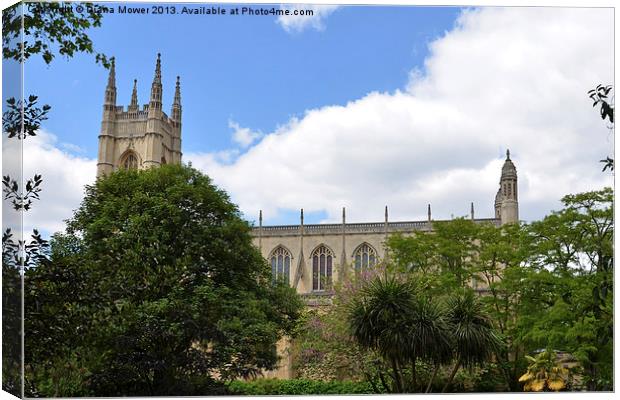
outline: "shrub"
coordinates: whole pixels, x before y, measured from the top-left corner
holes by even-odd
[[[237,395],[302,395],[335,394],[372,394],[374,392],[370,384],[366,382],[340,381],[324,381],[304,379],[292,379],[288,380],[274,379],[260,379],[252,381],[233,381],[227,385],[230,394]]]

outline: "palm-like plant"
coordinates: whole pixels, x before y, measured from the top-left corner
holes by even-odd
[[[407,317],[414,313],[414,304],[415,288],[410,282],[400,282],[393,278],[383,279],[376,277],[361,289],[361,296],[356,297],[350,305],[349,319],[352,335],[362,347],[377,350],[381,356],[392,366],[392,376],[395,386],[393,391],[402,393],[403,389],[402,375],[400,369],[407,360],[405,349],[408,343]]]
[[[448,322],[451,326],[456,356],[456,361],[449,377],[444,387],[443,392],[448,390],[458,369],[462,366],[471,368],[488,360],[491,356],[501,345],[501,341],[493,329],[492,324],[484,310],[482,305],[471,291],[467,291],[449,298],[446,304],[448,312]]]
[[[420,295],[415,284],[410,281],[401,281],[393,277],[376,277],[361,289],[361,295],[355,298],[350,305],[349,314],[349,322],[352,335],[362,347],[376,350],[392,366],[393,392],[403,392],[407,390],[415,390],[417,385],[415,364],[416,360],[421,359],[432,362],[436,367],[433,376],[435,376],[439,365],[447,362],[452,358],[450,332],[450,327],[445,318],[445,310],[438,304]],[[411,364],[411,382],[406,387],[402,371],[406,364]],[[432,377],[426,389],[428,390],[432,382]]]
[[[519,378],[519,382],[524,383],[524,391],[534,391],[538,392],[546,389],[558,391],[564,388],[568,379],[569,371],[558,364],[555,351],[549,350],[545,350],[537,355],[536,357],[526,356],[526,358],[530,363],[526,373]]]
[[[412,379],[412,386],[416,387],[416,382],[415,363],[417,359],[421,359],[433,365],[434,367],[432,375],[428,382],[425,392],[429,392],[440,366],[449,363],[453,356],[452,340],[450,330],[451,328],[446,318],[446,310],[440,303],[432,301],[430,298],[419,296],[415,302],[415,313],[410,316],[409,323],[409,340],[407,350],[411,356]]]

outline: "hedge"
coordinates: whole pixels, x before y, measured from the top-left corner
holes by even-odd
[[[370,394],[374,393],[371,385],[366,382],[340,381],[329,381],[331,382],[305,379],[292,379],[288,380],[274,379],[260,379],[252,381],[234,381],[228,384],[229,394],[238,395],[301,395],[324,394]]]

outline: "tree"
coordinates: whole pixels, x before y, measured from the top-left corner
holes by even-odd
[[[40,54],[46,64],[50,64],[54,57],[54,51],[69,58],[79,52],[94,53],[92,42],[86,33],[87,29],[100,26],[102,16],[90,4],[45,2],[47,3],[18,3],[2,11],[2,44],[4,60],[15,60],[22,64],[34,54]],[[22,335],[21,324],[22,295],[21,270],[25,267],[35,265],[45,258],[48,244],[35,229],[29,242],[20,239],[22,232],[17,232],[17,240],[11,229],[3,227],[3,375],[3,389],[17,396],[24,396],[21,373],[23,360],[21,340]],[[7,139],[15,138],[21,141],[29,136],[35,136],[42,121],[46,120],[50,105],[37,106],[37,96],[31,94],[27,100],[10,98],[6,102],[6,111],[3,107],[3,133],[7,135]],[[3,176],[3,186],[4,200],[10,200],[15,211],[22,212],[28,211],[32,205],[32,201],[38,199],[43,180],[41,175],[36,174],[24,184],[7,175]],[[96,53],[95,60],[107,67],[109,62],[104,54]],[[76,7],[69,12],[68,7]]]
[[[2,28],[3,36],[2,42],[4,59],[13,59],[22,63],[33,55],[40,54],[46,64],[51,63],[55,56],[54,51],[69,58],[80,52],[95,54],[96,61],[108,67],[108,59],[103,53],[95,53],[92,40],[85,32],[92,27],[100,27],[103,13],[99,12],[92,4],[84,3],[42,2],[25,3],[20,3],[3,10]],[[22,31],[24,38],[22,42]]]
[[[489,360],[493,354],[497,354],[502,345],[500,338],[496,335],[490,319],[483,309],[482,303],[476,300],[472,291],[466,291],[461,294],[450,297],[447,303],[448,322],[451,328],[451,334],[454,345],[454,351],[456,358],[453,369],[443,389],[444,392],[448,390],[456,373],[461,365],[471,368],[475,365],[480,365]]]
[[[87,187],[85,199],[68,224],[67,233],[53,237],[51,262],[27,272],[26,330],[35,334],[27,336],[29,374],[38,392],[47,396],[92,395],[106,396],[127,395],[215,394],[222,390],[220,383],[240,377],[251,377],[276,366],[278,360],[275,344],[283,335],[292,333],[303,305],[292,288],[279,284],[273,284],[267,264],[251,242],[250,229],[226,194],[212,185],[208,177],[189,167],[167,165],[143,171],[119,171]],[[64,373],[66,387],[57,386],[59,373]],[[61,323],[47,324],[52,317]],[[71,371],[60,371],[68,365],[72,366]]]
[[[389,391],[393,393],[430,391],[440,366],[454,361],[454,365],[444,387],[444,391],[448,389],[457,371],[462,365],[469,367],[486,362],[500,345],[500,340],[495,333],[488,317],[471,291],[448,297],[445,301],[429,295],[408,276],[376,276],[369,282],[358,297],[351,302],[348,317],[351,333],[362,348],[376,351],[385,359],[391,370],[390,376],[393,384]],[[422,361],[434,369],[425,382],[421,382],[417,367],[418,361]]]
[[[427,292],[434,297],[444,298],[453,292],[471,291],[472,287],[489,294],[481,297],[480,302],[485,305],[484,314],[493,315],[490,322],[494,329],[502,338],[503,346],[490,346],[501,369],[505,385],[513,390],[520,390],[517,384],[518,372],[515,364],[509,361],[520,351],[518,341],[513,342],[510,327],[514,319],[515,293],[499,289],[498,285],[502,280],[505,273],[513,268],[520,268],[520,265],[529,254],[525,245],[526,241],[522,226],[518,224],[509,224],[499,227],[489,224],[477,224],[470,220],[461,218],[449,221],[435,222],[433,233],[421,232],[409,236],[393,235],[387,241],[397,270],[413,276],[421,282]],[[455,363],[446,380],[447,387],[460,367],[459,363]]]
[[[544,307],[537,306],[541,315],[530,321],[525,339],[545,348],[549,347],[568,351],[575,355],[583,366],[586,384],[589,390],[610,390],[613,386],[612,378],[613,320],[613,191],[610,187],[597,191],[568,195],[563,198],[564,208],[539,222],[533,223],[531,228],[536,247],[534,265],[538,270],[535,277],[546,277],[545,289],[539,291],[545,294]]]
[[[479,234],[481,227],[473,221],[461,218],[448,221],[433,222],[433,233],[421,232],[406,237],[398,234],[390,236],[387,241],[387,245],[390,249],[393,259],[394,267],[398,272],[414,274],[423,284],[426,289],[435,291],[439,295],[455,289],[467,287],[474,276],[474,264],[479,248]]]

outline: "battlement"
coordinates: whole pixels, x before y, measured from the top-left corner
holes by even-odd
[[[338,235],[343,233],[348,234],[386,233],[386,222],[369,222],[371,223],[321,224],[315,224],[303,225],[303,231],[304,235]],[[432,224],[439,222],[446,222],[450,220],[414,221],[390,222],[387,223],[387,233],[406,233],[416,231],[432,231]],[[301,230],[301,225],[282,225],[280,226],[273,226],[253,227],[252,231],[252,235],[265,237],[274,236],[296,236],[300,234]],[[473,221],[478,224],[491,224],[497,226],[501,225],[501,220],[496,218],[480,218]]]
[[[115,118],[118,120],[147,120],[148,118],[149,104],[144,104],[142,110],[138,110],[136,111],[130,110],[130,106],[116,106],[116,111]],[[172,121],[170,117],[162,110],[162,118],[161,118],[164,122],[171,123]]]

